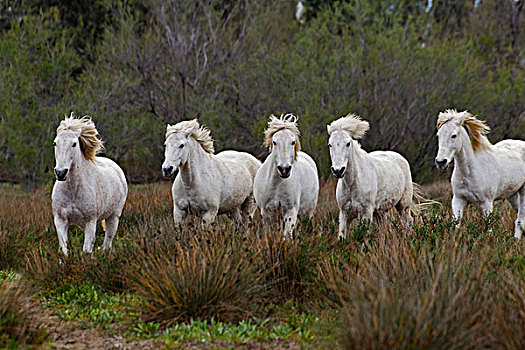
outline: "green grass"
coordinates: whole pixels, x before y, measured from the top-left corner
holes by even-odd
[[[53,310],[62,320],[69,321],[78,321],[89,327],[90,322],[98,326],[107,327],[107,325],[123,321],[128,315],[128,302],[133,297],[125,294],[111,294],[102,292],[100,287],[90,284],[75,285],[67,284],[58,287],[43,298],[45,306]]]

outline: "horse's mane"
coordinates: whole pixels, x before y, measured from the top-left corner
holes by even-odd
[[[446,123],[450,121],[456,121],[457,123],[465,128],[469,137],[474,151],[490,148],[491,144],[485,135],[489,133],[490,127],[482,120],[478,119],[467,111],[459,112],[453,109],[449,109],[444,112],[440,112],[438,116],[437,125],[438,130]]]
[[[201,145],[206,152],[213,154],[214,152],[214,147],[213,140],[211,137],[209,129],[203,126],[200,126],[197,119],[192,119],[194,120],[182,121],[174,125],[168,125],[166,133],[166,140],[171,134],[179,132],[183,132],[187,133]]]
[[[73,111],[70,116],[61,121],[57,129],[57,135],[64,131],[71,131],[80,132],[79,141],[81,150],[85,158],[90,161],[94,161],[96,156],[103,148],[103,142],[97,137],[98,133],[94,123],[88,115],[81,118],[76,118]]]
[[[352,138],[359,139],[363,137],[365,133],[369,130],[369,124],[367,121],[363,121],[360,117],[352,114],[349,114],[346,116],[338,119],[334,121],[329,125],[327,127],[328,134],[331,135],[335,131],[339,131],[343,130],[349,132]]]
[[[277,117],[272,114],[269,118],[270,118],[267,129],[264,131],[265,139],[264,143],[266,147],[268,147],[271,153],[273,150],[273,146],[272,139],[273,135],[279,131],[284,130],[288,130],[292,132],[296,137],[296,141],[294,146],[295,154],[295,158],[297,157],[297,153],[301,150],[300,142],[299,140],[300,132],[297,126],[297,116],[290,113],[285,115],[281,114],[281,116]]]

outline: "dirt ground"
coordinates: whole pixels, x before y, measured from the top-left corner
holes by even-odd
[[[48,332],[50,345],[51,349],[68,350],[79,350],[83,349],[96,350],[107,350],[111,349],[128,350],[140,349],[141,350],[150,350],[164,348],[166,345],[164,339],[146,339],[138,341],[131,341],[120,335],[111,333],[101,329],[95,328],[91,328],[85,329],[84,325],[78,322],[61,320],[58,316],[52,315],[50,311],[40,306],[35,311],[41,319],[41,324]],[[245,344],[240,344],[234,345],[223,342],[211,343],[191,343],[189,342],[181,344],[180,349],[213,349],[222,348],[275,350],[286,349],[294,350],[300,348],[298,343],[291,341],[281,341],[261,342],[256,342]]]

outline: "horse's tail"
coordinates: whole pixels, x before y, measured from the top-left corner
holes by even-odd
[[[441,203],[437,201],[424,197],[422,187],[418,183],[413,182],[413,197],[412,204],[410,208],[412,216],[416,216],[420,214],[423,210],[434,204],[437,204],[441,206]]]

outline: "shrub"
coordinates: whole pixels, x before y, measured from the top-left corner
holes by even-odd
[[[22,282],[17,278],[12,279],[0,279],[0,348],[16,348],[17,344],[29,346],[42,344],[46,339],[46,335],[42,328],[38,319],[35,314],[35,306],[29,294],[27,285]]]
[[[259,253],[258,249],[250,250],[253,248],[231,238],[230,233],[223,234],[219,231],[199,231],[192,233],[199,238],[190,238],[187,242],[179,241],[169,241],[144,247],[130,271],[130,282],[140,299],[135,306],[145,320],[170,323],[195,319],[238,320],[250,313],[262,297],[264,290],[264,281],[257,265],[252,263]]]
[[[486,332],[491,327],[485,315],[491,314],[493,305],[490,301],[496,289],[491,281],[488,264],[491,257],[487,250],[472,246],[469,240],[461,234],[440,238],[438,248],[433,248],[431,243],[421,248],[404,239],[396,231],[388,230],[378,237],[377,247],[367,256],[363,256],[357,264],[342,263],[328,260],[320,265],[320,271],[331,293],[332,300],[342,307],[342,324],[339,345],[347,349],[395,349],[418,348],[481,349],[492,344]]]

